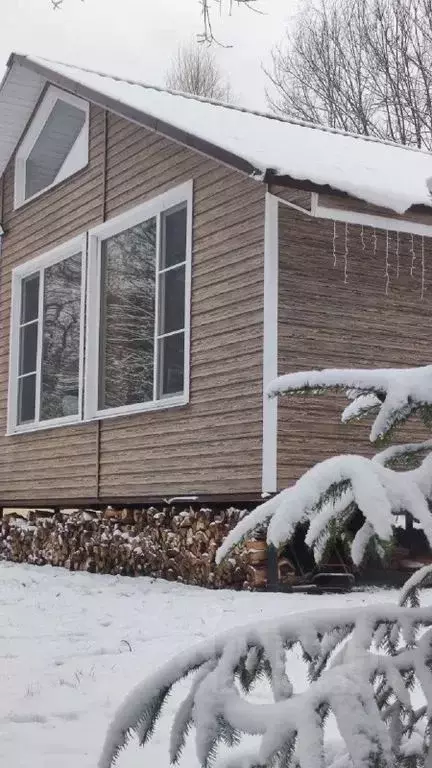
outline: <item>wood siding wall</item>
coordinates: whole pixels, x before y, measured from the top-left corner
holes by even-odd
[[[8,235],[4,238],[1,271],[0,430],[0,504],[102,500],[123,502],[196,492],[211,495],[258,493],[261,488],[264,193],[264,186],[119,117],[92,106],[90,128],[90,162],[88,168],[17,211],[13,211],[13,162],[5,172],[4,225]],[[194,182],[191,349],[191,393],[189,406],[135,415],[5,437],[6,424],[11,286],[11,270],[17,265],[87,230],[88,228],[191,178]]]
[[[432,244],[428,238],[400,234],[398,248],[396,232],[390,232],[388,246],[388,287],[386,296],[386,232],[356,225],[336,224],[336,267],[333,252],[334,225],[332,221],[315,219],[292,210],[281,204],[279,208],[280,251],[279,294],[279,373],[326,367],[347,367],[406,366],[430,363],[432,331]],[[278,487],[282,488],[299,477],[303,471],[318,461],[340,452],[371,453],[367,424],[341,425],[339,415],[348,402],[344,397],[327,395],[322,397],[280,397],[278,409]],[[412,421],[398,432],[400,440],[415,433],[425,438],[427,432]],[[424,295],[422,300],[422,245],[424,245]],[[411,276],[414,247],[414,268]],[[345,283],[345,253],[347,253]]]

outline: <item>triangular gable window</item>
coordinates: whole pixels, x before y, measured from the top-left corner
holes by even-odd
[[[19,206],[57,184],[88,164],[88,103],[72,95],[50,86],[44,97],[17,151],[15,167],[15,207]]]

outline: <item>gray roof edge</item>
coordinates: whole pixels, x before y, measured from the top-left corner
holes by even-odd
[[[311,129],[343,137],[358,139],[365,142],[394,147],[400,150],[430,155],[430,151],[424,148],[408,145],[404,145],[394,141],[376,136],[358,133],[285,115],[244,107],[237,104],[229,104],[213,99],[177,91],[164,87],[100,71],[86,67],[81,67],[69,63],[52,60],[41,57],[35,57],[46,62],[48,70],[50,64],[76,69],[103,77],[161,92],[187,99],[210,104],[226,109],[248,114],[274,121]],[[18,57],[28,65],[37,63],[24,54],[12,53],[8,60]]]
[[[245,174],[263,180],[266,172],[256,167],[243,158],[208,141],[164,121],[159,120],[151,115],[79,83],[75,79],[55,72],[51,69],[29,59],[25,55],[14,53],[9,57],[7,70],[3,83],[13,65],[17,64],[33,71],[45,78],[52,83],[124,118],[163,135],[178,143]]]

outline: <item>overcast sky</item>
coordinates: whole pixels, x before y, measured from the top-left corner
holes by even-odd
[[[10,51],[35,54],[134,78],[150,83],[163,84],[170,58],[180,42],[193,38],[201,29],[200,5],[197,0],[65,0],[61,10],[54,11],[49,0],[0,0],[1,13],[0,34],[0,69],[4,68]],[[261,69],[261,61],[268,62],[270,48],[281,38],[295,11],[297,0],[257,0],[257,7],[264,12],[263,15],[236,6],[230,18],[226,12],[220,17],[215,3],[214,26],[218,37],[233,48],[213,48],[221,66],[228,75],[238,101],[246,106],[261,108],[265,107],[265,78]]]

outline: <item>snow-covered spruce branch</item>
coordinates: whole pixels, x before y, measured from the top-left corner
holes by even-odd
[[[430,564],[417,570],[408,580],[403,587],[400,594],[399,604],[402,606],[418,607],[420,604],[420,589],[432,586],[432,565]]]
[[[333,457],[316,465],[306,472],[295,484],[262,504],[241,520],[228,535],[217,553],[216,560],[219,564],[234,547],[238,546],[257,529],[267,526],[267,542],[278,547],[291,539],[297,525],[303,523],[309,525],[305,543],[314,548],[327,533],[332,519],[342,525],[351,514],[354,503],[366,520],[350,544],[353,563],[358,564],[362,561],[368,542],[375,536],[384,541],[390,540],[393,534],[394,516],[402,512],[407,512],[420,522],[428,541],[432,546],[432,516],[427,502],[432,496],[432,453],[429,452],[419,467],[406,471],[396,471],[385,466],[385,462],[395,458],[396,446],[370,459],[355,455],[344,455]],[[410,445],[411,451],[432,450],[428,442],[417,445]]]
[[[119,709],[108,731],[98,768],[109,768],[115,764],[121,750],[136,735],[143,746],[149,740],[164,704],[176,683],[190,675],[194,675],[188,695],[178,709],[172,725],[169,752],[171,765],[179,763],[188,732],[193,726],[198,760],[206,768],[216,764],[219,745],[235,746],[243,734],[260,735],[259,745],[249,761],[230,761],[230,765],[283,768],[323,768],[335,764],[335,747],[340,767],[361,768],[404,766],[405,755],[411,755],[411,765],[423,766],[429,744],[427,707],[432,706],[432,675],[429,666],[432,656],[432,609],[382,605],[344,611],[326,611],[291,616],[230,631],[180,654],[132,691]],[[296,691],[289,675],[292,662],[296,663],[300,652],[311,684],[304,690]],[[265,680],[269,683],[271,694],[267,704],[255,704],[248,695],[254,685]],[[334,715],[340,736],[338,745],[330,743],[326,724],[329,713]]]
[[[345,420],[371,414],[374,410],[379,409],[369,434],[372,442],[384,437],[398,424],[406,420],[413,412],[418,411],[427,422],[430,417],[432,409],[432,364],[424,367],[401,369],[329,369],[301,372],[280,376],[269,385],[267,392],[269,397],[291,394],[320,394],[330,390],[349,392],[354,390],[358,395],[368,396],[375,395],[375,401],[371,398],[358,400],[357,405],[344,410]]]

